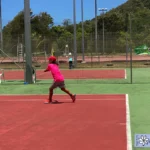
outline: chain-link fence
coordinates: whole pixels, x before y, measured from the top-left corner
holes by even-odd
[[[148,34],[142,35],[146,39],[140,38],[134,34],[129,34],[129,32],[113,33],[104,32],[99,32],[97,42],[97,52],[95,46],[95,35],[94,33],[84,37],[84,56],[83,53],[83,45],[81,39],[77,39],[77,64],[76,68],[84,69],[88,68],[107,69],[127,69],[128,83],[131,83],[132,73],[132,66],[136,73],[136,71],[147,69],[147,72],[150,64],[149,45]],[[72,56],[74,59],[74,40],[73,38],[51,37],[47,37],[43,36],[38,38],[32,38],[32,56],[33,66],[39,69],[44,69],[48,63],[47,59],[50,55],[54,54],[58,58],[59,64],[61,69],[69,69],[68,58],[68,54],[72,52]],[[24,39],[24,35],[18,35],[14,37],[4,37],[3,48],[4,48],[1,52],[1,58],[0,60],[1,64],[1,68],[8,69],[23,69],[25,65],[25,54]],[[146,45],[147,50],[141,49],[142,53],[137,53],[136,48],[142,45]],[[144,74],[142,70],[139,74]],[[147,76],[147,81],[150,78]],[[133,22],[131,26],[134,26]],[[82,61],[84,57],[84,62]],[[134,75],[134,70],[133,74]]]
[[[79,68],[80,69],[86,69],[95,68],[99,70],[107,68],[111,72],[107,72],[107,74],[112,74],[115,69],[123,68],[122,69],[130,68],[129,61],[129,47],[128,43],[127,38],[121,35],[114,33],[105,33],[105,37],[103,40],[103,34],[99,33],[97,41],[98,45],[97,46],[97,52],[95,49],[95,35],[93,34],[85,37],[84,42],[84,63],[83,60],[83,53],[82,40],[80,39],[77,40],[77,65],[75,69]],[[68,57],[74,57],[74,51],[73,38],[51,37],[47,37],[43,36],[38,38],[32,38],[32,57],[33,67],[40,69],[45,69],[48,62],[47,59],[52,54],[56,56],[58,60],[61,69],[68,69],[69,67],[68,61]],[[26,59],[24,41],[24,35],[19,35],[12,38],[6,36],[3,45],[4,49],[0,52],[2,53],[1,58],[1,68],[8,69],[25,69],[25,63]],[[80,72],[77,76],[78,79],[86,79],[85,72]],[[94,79],[96,77],[92,75],[88,78]],[[71,56],[67,55],[71,52]],[[101,78],[105,79],[105,75]],[[130,81],[125,80],[125,83]],[[116,79],[115,75],[113,79]],[[123,78],[125,79],[125,74]],[[104,72],[101,73],[104,74]],[[38,75],[37,78],[38,80]]]

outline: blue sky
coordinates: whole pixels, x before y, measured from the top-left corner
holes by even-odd
[[[56,25],[62,23],[64,19],[71,19],[72,22],[73,18],[73,0],[30,0],[30,6],[34,14],[37,14],[41,12],[46,12],[50,14],[54,20],[54,22]],[[13,20],[14,16],[16,16],[24,7],[24,0],[2,0],[2,20],[3,26],[7,24],[9,21]],[[94,4],[95,0],[84,0],[84,20],[86,20],[94,18],[95,14],[95,10]],[[128,0],[97,0],[97,4],[98,8],[108,8],[108,10],[109,10],[118,6],[122,4]],[[76,0],[76,18],[77,22],[80,22],[81,20],[81,0]]]

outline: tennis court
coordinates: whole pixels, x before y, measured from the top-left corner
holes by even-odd
[[[150,106],[150,31],[146,30],[150,25],[150,4],[148,0],[138,1],[129,0],[113,8],[108,5],[91,1],[91,5],[88,1],[85,6],[83,0],[78,6],[79,1],[73,0],[73,5],[63,1],[62,6],[65,5],[65,12],[60,9],[64,19],[62,21],[57,18],[58,11],[55,11],[55,16],[50,8],[43,7],[47,2],[41,1],[42,3],[30,8],[30,3],[35,4],[28,0],[24,0],[24,11],[19,11],[14,18],[7,20],[7,17],[1,17],[0,60],[0,150],[143,150],[143,147],[150,146],[150,120],[149,110]],[[44,72],[49,62],[49,56],[54,56],[58,59],[52,63],[58,63],[65,80],[65,87],[72,93],[77,95],[76,103],[72,103],[70,97],[66,95],[59,89],[54,89],[54,99],[58,102],[54,104],[43,104],[49,95],[49,88],[53,82],[53,78],[50,72]],[[73,18],[70,19],[65,15],[68,7],[68,14],[73,11]],[[84,9],[88,3],[91,8],[87,15]],[[95,12],[95,16],[88,20],[85,18],[90,17],[91,11]],[[80,20],[76,14],[76,7],[78,12],[81,12]],[[19,1],[13,1],[12,6],[16,2],[19,10]],[[8,8],[6,1],[4,4],[3,10]],[[71,68],[69,59],[74,61]],[[44,10],[34,12],[39,7]],[[53,8],[58,4],[51,3]],[[143,135],[149,135],[145,140]],[[2,16],[6,11],[2,11]],[[14,11],[9,11],[12,15]],[[5,26],[2,22],[7,22]],[[135,136],[140,133],[141,136]]]
[[[0,95],[0,114],[1,120],[0,141],[1,149],[9,150],[10,148],[15,150],[26,149],[30,150],[33,149],[41,150],[42,149],[47,150],[51,149],[58,150],[75,150],[79,149],[94,150],[100,149],[109,150],[131,150],[131,141],[130,120],[130,116],[128,100],[128,94],[107,94],[103,95],[95,94],[83,94],[77,95],[77,99],[75,104],[71,102],[70,98],[68,96],[59,94],[54,96],[54,99],[59,102],[56,104],[45,104],[43,103],[47,96],[48,95]]]
[[[110,83],[110,79],[103,82],[98,79],[90,81],[88,79],[83,81],[82,79],[77,82],[77,79],[67,79],[66,82],[67,88],[72,92],[77,94],[77,103],[71,103],[70,98],[64,95],[59,89],[55,91],[54,98],[60,102],[55,105],[47,105],[43,104],[44,100],[48,98],[48,89],[51,81],[47,80],[41,84],[24,85],[22,81],[18,84],[14,84],[16,79],[7,82],[0,85],[0,122],[1,126],[0,133],[0,141],[1,149],[7,150],[12,149],[37,149],[43,147],[48,150],[51,145],[51,149],[59,149],[60,144],[64,149],[78,149],[77,146],[85,147],[95,146],[95,149],[99,149],[100,145],[104,149],[127,149],[127,145],[132,149],[134,142],[134,133],[149,133],[149,121],[150,117],[147,115],[149,112],[149,94],[150,90],[149,85],[150,81],[149,74],[149,69],[143,68],[138,68],[133,70],[133,74],[134,80],[133,84],[129,84],[129,78],[125,84],[124,79],[114,81],[114,78]],[[131,136],[127,136],[130,130],[130,120],[131,122]],[[130,69],[126,69],[127,77],[130,73]],[[114,142],[116,139],[120,141],[116,144]],[[71,72],[76,70],[67,70]],[[75,147],[71,147],[72,145],[76,145]],[[130,116],[129,113],[129,106],[130,108]],[[131,142],[130,137],[131,137],[133,142]],[[51,75],[47,73],[49,77]],[[70,140],[70,142],[65,142]],[[122,80],[122,84],[120,84]]]
[[[85,69],[79,69],[81,70],[75,69],[77,70],[61,70],[62,74],[64,75],[65,79],[126,79],[126,70],[124,69],[105,69],[107,70],[101,69],[95,69],[91,70]],[[8,80],[20,80],[24,79],[24,71],[22,70],[6,70],[5,73],[5,79]],[[36,70],[37,81],[39,79],[51,79],[52,77],[50,73],[46,73],[42,71],[44,70]]]
[[[7,82],[0,85],[0,122],[1,126],[0,133],[0,148],[5,150],[14,149],[39,149],[42,147],[46,149],[60,149],[59,145],[63,149],[78,149],[78,147],[87,149],[92,147],[96,150],[101,148],[104,149],[127,149],[127,147],[132,150],[134,143],[134,133],[149,133],[149,116],[147,115],[149,112],[149,94],[150,90],[149,85],[150,81],[149,74],[149,69],[140,69],[138,68],[133,70],[134,80],[133,84],[126,83],[122,84],[117,79],[113,84],[109,81],[102,82],[94,79],[91,81],[83,81],[82,79],[78,82],[74,79],[66,80],[67,88],[72,92],[77,94],[77,101],[74,105],[68,96],[64,95],[59,89],[54,92],[54,100],[58,100],[60,102],[55,105],[47,105],[43,103],[48,96],[48,90],[51,81],[46,80],[44,84],[33,84],[24,85],[22,82],[18,84],[8,84]],[[130,70],[126,68],[127,76],[130,74]],[[131,122],[131,137],[130,134],[130,120]],[[122,82],[124,82],[122,78]]]

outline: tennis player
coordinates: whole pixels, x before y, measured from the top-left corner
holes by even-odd
[[[67,93],[71,98],[73,103],[74,101],[75,103],[76,97],[76,95],[71,93],[70,92],[70,91],[65,88],[65,83],[64,78],[59,69],[58,62],[57,64],[56,57],[52,56],[50,56],[49,59],[49,63],[47,67],[44,71],[44,72],[51,71],[51,73],[53,77],[54,81],[50,88],[49,89],[49,99],[43,103],[46,103],[44,104],[53,103],[52,98],[53,94],[53,90],[58,87],[64,92]]]

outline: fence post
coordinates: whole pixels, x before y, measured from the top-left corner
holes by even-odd
[[[129,14],[130,26],[130,81],[132,85],[133,79],[132,76],[133,78],[132,71],[132,25],[131,18],[131,14]]]

